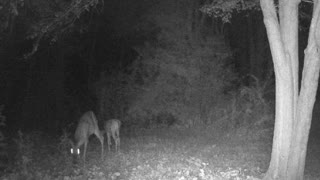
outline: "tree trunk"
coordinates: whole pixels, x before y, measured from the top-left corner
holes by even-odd
[[[308,48],[307,47],[300,94],[298,95],[298,10],[299,0],[285,0],[279,1],[279,17],[280,25],[278,22],[278,18],[273,1],[265,0],[261,0],[261,7],[263,12],[265,24],[270,45],[274,66],[276,81],[276,111],[274,135],[272,152],[270,166],[264,178],[266,180],[274,179],[289,180],[299,180],[303,179],[306,153],[308,138],[318,81],[320,61],[318,52],[319,44],[315,42],[316,38],[315,30],[318,23],[319,9],[317,1],[314,2],[315,8],[310,29]]]
[[[320,37],[317,30],[320,23],[320,6],[318,1],[314,1],[314,5],[313,16],[310,28],[308,43],[308,45],[305,51],[304,67],[302,76],[300,93],[298,99],[296,113],[296,122],[294,127],[295,131],[291,139],[292,143],[291,142],[289,165],[288,171],[289,179],[295,180],[299,180],[303,179],[308,140],[312,117],[312,113],[316,97],[317,90],[318,86],[319,73],[320,65],[320,59],[319,48],[320,42],[315,41],[317,40],[320,41],[319,37]]]

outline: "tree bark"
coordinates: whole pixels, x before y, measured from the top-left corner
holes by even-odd
[[[308,43],[308,45],[305,51],[304,67],[302,76],[300,93],[298,99],[296,113],[296,122],[294,127],[295,131],[292,137],[291,142],[290,155],[288,171],[289,178],[287,179],[298,180],[303,179],[308,140],[312,117],[312,113],[316,97],[317,90],[318,86],[319,73],[320,65],[319,42],[316,42],[320,37],[317,30],[320,24],[320,18],[319,20],[320,10],[320,6],[318,1],[314,1],[314,7],[313,16],[310,28]]]
[[[274,1],[266,0],[261,0],[261,7],[263,12],[265,24],[270,45],[274,66],[276,81],[276,111],[273,145],[270,166],[264,178],[266,180],[274,179],[302,180],[304,171],[307,145],[312,116],[312,112],[315,100],[318,82],[320,62],[318,50],[320,44],[315,41],[318,37],[316,31],[319,19],[319,6],[317,1],[314,2],[315,9],[310,29],[308,46],[305,53],[306,53],[300,94],[298,94],[298,7],[300,0],[285,0],[279,1],[279,22],[275,7]]]
[[[293,118],[293,81],[289,56],[286,52],[283,46],[281,34],[280,30],[280,26],[273,1],[265,0],[261,0],[261,5],[264,16],[264,21],[267,31],[268,38],[270,43],[271,53],[273,58],[276,82],[276,103],[275,124],[273,142],[272,152],[270,165],[268,170],[264,179],[285,179],[286,169],[288,162],[290,142],[288,140],[291,134]]]

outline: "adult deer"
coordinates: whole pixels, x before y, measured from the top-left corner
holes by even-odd
[[[121,121],[117,119],[112,119],[110,120],[105,121],[104,126],[105,132],[107,135],[108,146],[108,150],[110,151],[111,141],[111,135],[115,143],[115,149],[117,152],[120,148],[120,133]]]
[[[83,159],[85,163],[87,147],[89,141],[89,137],[93,134],[98,138],[101,144],[101,158],[103,157],[104,149],[104,139],[103,135],[100,131],[98,126],[97,119],[95,115],[92,111],[87,111],[89,112],[84,113],[79,120],[74,136],[74,140],[70,142],[72,143],[71,154],[75,154],[80,155],[80,147],[84,144],[84,148]]]

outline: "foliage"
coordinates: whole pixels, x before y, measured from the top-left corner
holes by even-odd
[[[139,58],[132,64],[130,73],[138,87],[139,92],[127,111],[132,121],[137,121],[141,124],[148,126],[157,124],[158,114],[168,114],[172,116],[174,121],[189,126],[208,122],[210,109],[220,102],[223,96],[223,92],[225,87],[231,84],[235,77],[231,67],[226,65],[231,54],[221,37],[210,34],[201,33],[201,29],[190,32],[189,28],[190,21],[184,17],[188,12],[193,11],[195,7],[177,1],[177,8],[162,2],[164,7],[170,7],[161,12],[156,11],[148,18],[153,22],[160,27],[161,31],[158,35],[157,39],[157,43],[148,42],[143,46],[136,47],[136,50],[139,54]],[[195,23],[198,23],[199,19],[194,19]]]
[[[130,106],[129,113],[133,116],[138,116],[141,122],[145,118],[145,123],[150,124],[150,121],[154,121],[157,119],[151,118],[155,115],[163,113],[169,113],[182,123],[202,123],[208,121],[208,115],[210,108],[219,103],[224,87],[230,83],[233,77],[231,71],[223,65],[223,57],[220,62],[215,56],[214,52],[210,48],[204,49],[200,48],[187,55],[176,49],[172,51],[166,48],[160,48],[146,47],[140,52],[141,58],[140,70],[135,72],[134,77],[140,78],[142,90],[138,96],[137,100]],[[146,54],[153,53],[151,57]]]
[[[91,9],[96,7],[100,0],[77,0],[67,1],[61,0],[57,1],[45,0],[37,0],[27,1],[21,0],[17,1],[13,0],[5,0],[3,4],[1,4],[0,9],[0,14],[4,15],[1,19],[0,30],[2,38],[11,33],[12,33],[12,29],[15,25],[15,18],[21,24],[19,25],[26,29],[28,33],[25,37],[33,41],[33,46],[32,51],[25,55],[25,59],[32,55],[37,51],[39,46],[42,39],[51,39],[51,42],[55,42],[57,40],[58,36],[64,33],[76,30],[80,32],[84,30],[85,26],[75,28],[76,20],[85,12]]]
[[[272,109],[271,110],[272,104],[267,99],[270,89],[273,87],[271,78],[270,78],[262,84],[255,76],[250,75],[249,77],[253,79],[253,83],[249,86],[242,86],[239,90],[234,93],[233,97],[230,102],[223,105],[224,106],[217,107],[213,114],[216,114],[217,121],[212,123],[224,132],[229,132],[233,133],[235,137],[248,138],[252,138],[259,139],[263,137],[271,140],[271,134],[273,129],[274,121],[274,113]],[[219,110],[224,110],[220,113]]]
[[[6,176],[0,177],[0,180],[7,176],[7,179],[52,179],[56,174],[58,170],[60,174],[70,174],[73,170],[73,165],[72,158],[69,153],[70,144],[69,143],[68,134],[64,133],[59,139],[55,139],[56,137],[49,136],[43,132],[37,131],[27,133],[23,133],[20,131],[18,131],[18,137],[14,139],[15,145],[13,154],[15,154],[15,160],[14,165],[9,167],[7,170]]]
[[[12,25],[10,21],[11,19],[12,18],[19,15],[19,9],[23,7],[24,5],[24,0],[15,1],[13,0],[3,0],[0,5],[0,16],[2,17],[0,20],[0,33],[2,38],[4,31],[8,30],[8,28]]]
[[[72,166],[72,157],[70,155],[70,151],[69,151],[71,147],[70,142],[70,134],[68,133],[64,130],[62,135],[60,136],[57,148],[59,156],[61,159],[61,163],[62,161],[65,167],[66,167],[65,170],[68,171]]]
[[[259,10],[260,8],[259,1],[257,0],[214,0],[209,4],[207,4],[202,7],[201,6],[201,11],[210,15],[210,16],[217,17],[221,17],[224,23],[225,22],[230,22],[233,12],[237,12],[238,13],[242,11]]]
[[[19,129],[18,134],[18,138],[14,140],[17,146],[16,163],[17,169],[23,173],[21,174],[23,174],[27,175],[29,171],[29,166],[31,163],[33,159],[34,153],[34,140],[31,136],[23,134]]]

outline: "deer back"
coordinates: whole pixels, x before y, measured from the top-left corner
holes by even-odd
[[[106,121],[104,125],[105,131],[107,133],[116,132],[114,131],[119,131],[119,130],[121,126],[121,121],[117,119],[113,119]]]
[[[75,132],[74,137],[75,143],[75,147],[77,147],[77,148],[83,144],[84,142],[88,141],[89,136],[93,134],[98,133],[99,130],[97,121],[95,116],[93,112],[91,111],[87,111],[89,112],[84,113],[79,120],[78,125]]]

